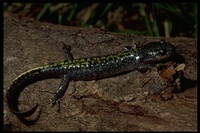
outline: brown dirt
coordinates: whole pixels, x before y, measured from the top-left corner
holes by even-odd
[[[120,51],[123,46],[138,46],[148,42],[155,41],[161,39],[151,37],[120,34],[113,33],[98,29],[90,29],[55,25],[48,23],[41,23],[30,19],[20,18],[16,16],[4,13],[4,55],[3,59],[4,67],[4,96],[3,100],[4,106],[4,130],[7,131],[197,131],[197,42],[195,39],[176,37],[178,38],[163,38],[176,46],[177,55],[172,61],[165,63],[160,63],[147,72],[142,73],[135,71],[122,75],[96,81],[75,81],[70,82],[68,89],[63,99],[60,113],[56,112],[56,107],[52,108],[49,99],[52,98],[52,94],[47,92],[54,92],[60,83],[60,79],[51,79],[40,81],[29,86],[20,94],[19,102],[20,109],[24,110],[28,109],[38,102],[40,104],[41,114],[40,118],[34,125],[28,126],[19,121],[16,116],[11,113],[7,106],[5,97],[6,91],[12,82],[19,74],[32,68],[46,64],[51,62],[55,62],[64,60],[64,55],[59,42],[63,42],[72,46],[72,51],[74,58],[97,56],[114,53]],[[174,84],[171,87],[166,85],[166,83]],[[33,119],[37,116],[37,112],[34,116],[28,119]]]

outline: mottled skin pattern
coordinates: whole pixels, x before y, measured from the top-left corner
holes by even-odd
[[[109,77],[131,71],[136,70],[146,70],[150,68],[152,63],[156,63],[162,61],[171,57],[175,51],[175,47],[171,44],[163,40],[156,42],[151,42],[139,48],[135,49],[130,49],[126,48],[122,53],[109,55],[98,57],[93,57],[78,59],[73,59],[71,52],[70,54],[71,47],[63,44],[63,49],[66,56],[66,61],[62,62],[53,63],[32,69],[25,72],[20,75],[14,80],[9,89],[6,95],[8,106],[11,111],[22,121],[24,121],[24,118],[31,115],[37,110],[38,104],[29,111],[21,113],[18,108],[18,98],[20,94],[24,89],[27,86],[31,84],[40,80],[52,78],[62,78],[62,81],[60,85],[54,95],[53,101],[53,105],[57,104],[59,112],[60,97],[61,99],[66,92],[69,82],[72,80],[95,80]]]

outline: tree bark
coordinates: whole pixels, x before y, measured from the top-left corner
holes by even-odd
[[[4,130],[7,131],[197,131],[197,40],[190,38],[181,37],[171,38],[162,38],[171,43],[176,47],[177,55],[174,60],[164,63],[160,63],[146,72],[135,71],[114,77],[93,81],[71,81],[67,91],[62,100],[60,112],[57,112],[55,107],[51,108],[51,102],[48,100],[52,98],[52,93],[56,90],[60,83],[60,79],[51,79],[40,81],[29,86],[23,91],[19,98],[19,106],[21,110],[28,110],[38,102],[41,113],[40,118],[35,124],[28,126],[19,121],[16,116],[11,113],[7,106],[5,95],[12,81],[19,75],[27,70],[53,62],[64,61],[64,55],[61,43],[71,45],[72,49],[71,51],[75,59],[83,57],[98,56],[116,53],[122,49],[122,46],[129,46],[136,47],[153,41],[157,41],[161,38],[112,33],[105,30],[92,28],[92,29],[76,27],[63,26],[42,22],[38,22],[34,20],[25,18],[18,18],[17,16],[5,13],[4,16],[4,41],[3,50],[4,54],[3,58],[4,70],[4,96],[3,100],[4,120]],[[39,110],[34,115],[30,119],[37,117]],[[168,86],[165,84],[169,82],[174,85]]]

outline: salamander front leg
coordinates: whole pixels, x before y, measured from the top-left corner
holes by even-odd
[[[68,87],[70,81],[68,77],[65,75],[64,75],[62,79],[61,83],[59,87],[56,91],[54,95],[54,98],[50,100],[54,102],[51,104],[53,104],[52,107],[56,104],[57,106],[57,110],[59,113],[60,109],[60,105],[61,99],[64,95]]]

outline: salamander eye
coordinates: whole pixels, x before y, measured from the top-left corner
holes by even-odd
[[[167,53],[167,51],[165,50],[160,50],[159,53],[161,55],[166,55]]]

